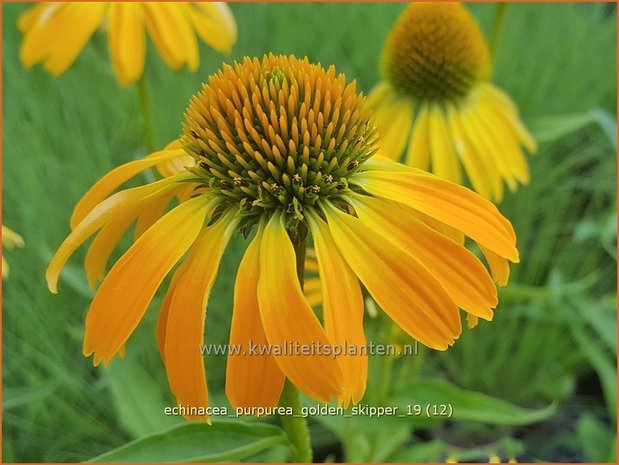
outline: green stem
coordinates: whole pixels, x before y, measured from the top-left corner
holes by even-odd
[[[296,463],[312,463],[312,451],[309,430],[307,422],[305,418],[301,416],[301,405],[299,391],[290,381],[286,380],[279,404],[282,407],[291,407],[293,412],[292,416],[285,415],[280,417],[282,425],[293,447],[291,458],[291,462]]]
[[[283,427],[293,447],[291,461],[298,463],[311,463],[313,458],[309,430],[306,418],[301,416],[301,404],[299,390],[287,379],[280,400],[279,405],[283,407],[291,407],[293,412],[293,416],[281,416],[280,419]],[[304,268],[306,251],[307,235],[307,227],[300,222],[295,232],[289,232],[289,236],[294,246],[296,261],[297,274],[301,288],[303,288],[304,280]]]
[[[154,141],[154,131],[152,115],[150,102],[148,96],[148,92],[144,73],[141,78],[138,80],[137,85],[141,109],[143,114],[144,120],[145,141],[149,153],[155,152],[156,148]]]
[[[490,51],[492,59],[494,60],[496,51],[504,23],[507,9],[509,3],[505,2],[501,2],[496,4],[496,9],[494,21],[490,42]]]

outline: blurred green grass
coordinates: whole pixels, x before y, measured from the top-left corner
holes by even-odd
[[[3,287],[3,461],[82,461],[116,447],[140,433],[114,409],[124,389],[81,355],[81,335],[89,298],[81,262],[83,251],[70,260],[74,266],[65,272],[57,296],[47,292],[43,275],[50,256],[68,232],[68,219],[75,202],[95,180],[114,166],[145,154],[136,87],[119,88],[111,74],[105,36],[97,34],[70,70],[56,80],[39,69],[25,70],[18,64],[19,35],[14,21],[27,4],[3,4],[3,223],[25,236],[26,248],[8,253],[12,274]],[[513,268],[513,283],[505,290],[506,302],[498,308],[496,321],[466,333],[448,354],[431,354],[425,372],[444,374],[458,385],[524,404],[559,399],[568,410],[584,403],[576,385],[590,379],[595,367],[571,337],[569,321],[583,321],[582,312],[597,314],[603,296],[616,294],[616,259],[612,255],[613,231],[607,232],[616,215],[615,186],[615,147],[601,128],[591,123],[571,134],[546,144],[531,162],[532,183],[506,199],[500,209],[515,223],[523,263]],[[148,89],[153,103],[156,143],[161,146],[178,135],[184,107],[203,81],[225,61],[272,52],[305,55],[326,65],[333,64],[367,92],[378,80],[377,66],[382,42],[404,5],[398,4],[232,4],[239,27],[239,40],[231,56],[221,56],[201,45],[201,65],[198,73],[171,72],[151,48],[147,62]],[[615,117],[616,91],[616,16],[612,6],[601,4],[511,4],[497,52],[495,82],[514,97],[527,123],[552,115],[574,115],[600,109]],[[233,280],[245,241],[236,237],[227,253],[209,304],[206,338],[211,343],[225,343],[228,337]],[[172,403],[153,335],[157,310],[154,304],[146,319],[128,343],[128,359],[144,368],[164,402]],[[206,361],[211,393],[220,402],[225,369],[222,358]],[[470,5],[488,35],[495,10],[493,3]],[[602,408],[601,421],[608,422],[600,392],[585,398],[585,405]],[[563,289],[582,279],[590,280],[584,288],[565,293]],[[575,293],[584,302],[581,314],[572,305]],[[544,384],[551,378],[569,386],[562,389]],[[497,345],[503,344],[504,359],[494,359]],[[600,317],[614,328],[613,311]],[[537,444],[537,454],[555,455]],[[545,382],[534,384],[537,375]]]

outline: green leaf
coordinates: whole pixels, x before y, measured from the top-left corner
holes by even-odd
[[[590,124],[597,124],[607,137],[616,149],[617,145],[616,130],[616,118],[603,109],[597,108],[585,113],[545,116],[533,119],[529,122],[529,126],[534,137],[540,143],[553,141],[578,131]]]
[[[614,438],[614,434],[601,422],[593,414],[585,413],[579,420],[577,426],[577,433],[585,458],[589,462],[607,462],[612,461]]]
[[[468,420],[500,425],[524,425],[539,422],[548,418],[554,414],[556,408],[554,404],[540,409],[526,409],[482,393],[462,389],[446,381],[438,379],[422,379],[405,387],[398,392],[399,404],[422,405],[425,414],[425,405],[450,405],[453,411],[452,420]],[[433,417],[437,419],[446,419],[446,417]]]
[[[164,408],[168,406],[163,396],[159,385],[146,370],[133,360],[126,359],[124,360],[114,360],[105,371],[107,382],[112,394],[119,421],[123,428],[135,437],[143,437],[166,430],[177,424],[183,422],[182,417],[165,415]]]
[[[617,380],[616,357],[605,350],[597,340],[597,338],[589,337],[585,329],[576,325],[572,325],[571,330],[582,354],[584,354],[594,368],[600,380],[609,413],[612,418],[616,419],[617,403]]]
[[[393,455],[389,458],[389,462],[398,463],[427,463],[432,462],[436,463],[442,461],[447,455],[448,446],[441,441],[437,440],[427,442],[414,444],[408,448]]]
[[[287,440],[284,432],[278,427],[262,423],[246,423],[238,421],[224,421],[214,421],[211,426],[204,423],[186,423],[163,433],[153,435],[133,441],[89,460],[89,462],[207,462],[240,461],[259,453],[277,446],[287,445]]]

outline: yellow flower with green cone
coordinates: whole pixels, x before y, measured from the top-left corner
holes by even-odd
[[[140,321],[160,284],[178,262],[160,312],[158,331],[159,345],[172,391],[181,405],[208,406],[208,392],[200,346],[203,342],[208,296],[228,241],[236,231],[254,235],[239,266],[236,278],[230,343],[248,349],[249,342],[281,347],[291,342],[301,345],[364,345],[362,284],[401,329],[429,347],[445,351],[462,332],[459,308],[476,318],[491,319],[497,302],[496,286],[482,262],[459,242],[467,235],[485,250],[495,280],[504,281],[509,262],[519,261],[513,228],[491,203],[466,188],[377,156],[378,140],[371,114],[354,83],[347,84],[345,76],[301,58],[267,55],[262,60],[247,58],[214,74],[189,104],[181,140],[144,159],[122,165],[100,179],[77,204],[71,220],[72,231],[53,257],[47,272],[48,288],[56,293],[58,277],[69,256],[90,236],[95,235],[85,260],[91,284],[103,277],[87,315],[83,354],[94,355],[94,363],[107,363],[119,352]],[[278,402],[286,379],[312,398],[325,403],[334,397],[343,405],[362,399],[367,375],[367,357],[273,353],[265,356],[228,356],[225,392],[233,406],[275,406]],[[307,235],[312,237],[321,279],[323,317],[321,322],[306,299],[298,275]],[[115,245],[135,221],[135,242],[106,274],[105,267]],[[165,176],[162,180],[112,193],[141,171],[156,165]]]
[[[431,171],[441,177],[457,183],[464,183],[463,168],[473,188],[483,196],[498,202],[504,197],[504,182],[512,192],[529,181],[528,165],[521,146],[531,153],[536,152],[536,143],[520,120],[516,106],[506,94],[490,82],[491,62],[489,51],[482,33],[474,19],[465,7],[456,3],[416,3],[407,7],[395,24],[387,39],[382,53],[381,70],[384,80],[375,87],[368,98],[368,102],[375,110],[375,117],[381,133],[381,144],[386,155],[409,166]]]
[[[218,52],[229,53],[237,37],[236,22],[226,3],[202,2],[183,3],[161,2],[78,2],[55,3],[39,3],[19,17],[18,26],[24,35],[20,53],[21,63],[28,68],[42,62],[46,71],[55,76],[62,74],[71,66],[97,28],[104,26],[107,30],[110,56],[116,78],[123,85],[138,81],[143,73],[146,51],[146,31],[163,59],[170,68],[177,70],[185,65],[192,71],[197,69],[199,62],[199,51],[196,35]]]

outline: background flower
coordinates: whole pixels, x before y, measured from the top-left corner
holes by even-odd
[[[384,154],[398,161],[404,152],[404,161],[407,165],[430,171],[444,178],[459,183],[464,182],[461,164],[473,188],[485,197],[498,201],[503,198],[503,181],[513,192],[519,183],[529,183],[529,169],[520,146],[524,145],[530,153],[536,152],[536,143],[520,120],[516,106],[505,93],[489,82],[491,74],[490,54],[481,30],[465,6],[455,3],[417,3],[409,5],[394,25],[385,43],[382,55],[381,69],[384,81],[376,86],[369,97],[369,104],[376,108],[376,119],[381,132]]]
[[[237,38],[236,22],[227,5],[222,3],[195,2],[191,3],[149,2],[68,2],[64,3],[40,3],[21,15],[17,24],[24,36],[19,57],[26,68],[42,62],[46,71],[55,76],[60,75],[70,67],[96,30],[103,26],[107,31],[110,56],[116,78],[122,84],[128,84],[139,80],[143,73],[147,46],[145,36],[147,32],[162,58],[170,68],[177,70],[186,65],[191,72],[197,69],[199,62],[199,53],[196,35],[211,47],[220,52],[229,53]]]

